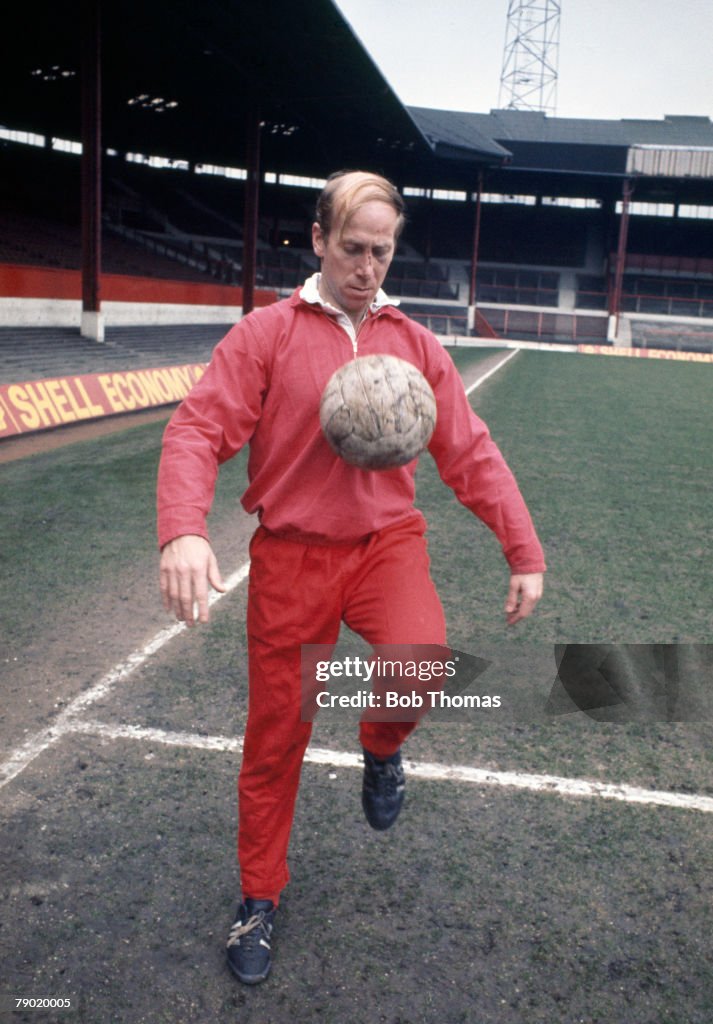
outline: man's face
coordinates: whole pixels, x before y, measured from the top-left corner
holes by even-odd
[[[343,229],[340,223],[335,223],[326,239],[317,223],[313,224],[312,235],[314,252],[322,260],[320,292],[323,299],[343,310],[357,324],[384,281],[395,251],[396,243],[395,233],[398,219],[398,212],[387,203],[376,200],[367,203],[355,212]]]

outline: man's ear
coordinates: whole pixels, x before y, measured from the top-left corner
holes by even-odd
[[[324,258],[326,240],[325,239],[320,225],[315,221],[312,226],[312,240],[313,250],[316,256],[320,259]]]

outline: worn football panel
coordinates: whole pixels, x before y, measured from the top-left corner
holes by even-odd
[[[365,440],[376,441],[386,435],[401,432],[403,417],[399,412],[399,406],[409,399],[408,383],[405,377],[388,372],[389,368],[382,360],[375,360],[361,365],[355,364],[355,373],[346,376],[342,381],[342,393],[345,402],[352,411],[352,421],[354,433]]]
[[[325,390],[320,407],[320,418],[325,435],[333,450],[351,464],[373,469],[395,467],[409,462],[421,452],[429,440],[435,426],[436,414],[435,400],[429,384],[417,369],[408,362],[389,355],[375,355],[360,358],[344,365],[331,378]]]
[[[326,425],[340,414],[334,421],[334,429],[339,433],[356,432],[365,438],[378,437],[385,433],[408,433],[414,421],[421,417],[432,427],[435,420],[434,400],[430,387],[418,370],[410,364],[395,357],[371,356],[360,358],[340,368],[329,383],[322,401],[321,418]]]

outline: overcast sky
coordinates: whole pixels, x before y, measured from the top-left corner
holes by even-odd
[[[582,118],[661,118],[666,114],[713,115],[713,0],[561,0],[559,71],[557,97],[557,116]],[[485,112],[497,106],[509,0],[379,0],[335,0],[340,9],[401,100],[407,105]]]

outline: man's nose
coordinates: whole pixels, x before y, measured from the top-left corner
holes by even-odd
[[[361,255],[358,266],[359,271],[364,274],[370,274],[373,269],[373,258],[371,252],[366,252]]]

